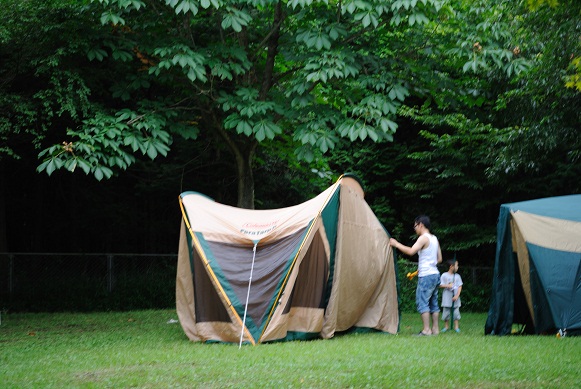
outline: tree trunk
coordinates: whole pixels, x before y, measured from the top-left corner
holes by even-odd
[[[221,122],[214,117],[214,121],[217,125],[221,136],[225,139],[236,158],[237,165],[238,195],[237,206],[241,208],[254,209],[254,192],[255,186],[253,174],[253,162],[258,142],[255,138],[237,137],[226,132],[222,126]],[[273,84],[273,74],[280,36],[280,31],[284,18],[282,3],[279,2],[276,6],[274,11],[272,28],[267,41],[267,54],[259,95],[259,100],[265,100]],[[246,30],[245,28],[240,35],[240,44],[243,48],[248,46]],[[251,72],[246,76],[250,77]]]
[[[253,165],[254,158],[258,142],[255,138],[251,138],[228,133],[214,115],[214,123],[220,135],[226,142],[235,157],[237,168],[237,182],[238,180],[237,206],[241,208],[254,209],[254,188]]]
[[[267,44],[267,54],[259,97],[260,100],[265,100],[273,84],[274,67],[278,51],[278,47],[280,36],[280,31],[284,18],[281,1],[276,5],[273,20],[273,26]]]
[[[257,142],[251,142],[251,144],[236,153],[238,177],[238,197],[237,206],[241,208],[254,209],[254,191],[255,185],[254,181],[252,164],[256,148]]]

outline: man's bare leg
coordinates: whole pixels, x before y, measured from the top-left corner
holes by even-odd
[[[430,328],[430,314],[429,312],[425,312],[421,314],[422,324],[423,322],[423,328],[422,333],[427,334],[431,334],[432,332]]]
[[[435,335],[439,334],[439,312],[435,312],[431,314],[432,318],[432,327],[431,332],[434,336]]]

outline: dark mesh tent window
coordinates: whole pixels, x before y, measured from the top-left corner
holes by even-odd
[[[300,266],[298,275],[292,292],[292,296],[285,308],[285,313],[289,311],[291,307],[324,308],[325,289],[328,277],[329,266],[322,238],[318,231],[310,245]]]
[[[196,250],[194,250],[193,265],[193,280],[196,321],[201,322],[209,322],[213,321],[222,322],[231,322],[229,315],[207,273],[205,267]]]
[[[248,318],[251,318],[256,326],[260,326],[268,310],[274,303],[280,283],[286,272],[296,250],[304,235],[304,228],[291,235],[266,245],[259,244],[257,248],[248,305]],[[253,245],[244,246],[207,241],[210,250],[214,260],[215,271],[220,272],[220,276],[223,281],[226,292],[241,316],[244,310],[248,288],[249,279],[253,256]]]

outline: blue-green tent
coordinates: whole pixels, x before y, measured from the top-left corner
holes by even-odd
[[[505,204],[501,205],[497,229],[497,243],[491,304],[485,328],[485,334],[504,335],[519,331],[534,334],[550,334],[571,335],[581,333],[581,195],[569,195]]]

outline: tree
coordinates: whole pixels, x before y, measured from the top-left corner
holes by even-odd
[[[410,223],[417,214],[425,213],[433,217],[435,230],[444,243],[446,256],[458,252],[471,261],[480,262],[492,258],[498,205],[508,199],[506,192],[511,191],[513,196],[523,196],[520,185],[526,183],[525,179],[492,174],[497,162],[498,151],[512,129],[497,110],[497,100],[513,89],[516,81],[527,77],[535,54],[523,48],[522,37],[514,32],[522,27],[517,10],[507,1],[466,2],[459,1],[454,3],[454,18],[445,19],[426,38],[426,47],[430,50],[420,50],[414,59],[415,69],[421,64],[435,70],[431,73],[416,71],[413,78],[417,83],[411,95],[398,110],[400,128],[394,137],[396,145],[387,149],[381,145],[369,145],[365,151],[350,150],[341,156],[363,172],[371,185],[370,191],[375,194],[372,206],[396,236],[413,235]]]
[[[86,18],[90,15],[81,12],[79,1],[73,6],[67,0],[52,0],[40,2],[1,0],[2,17],[0,21],[0,102],[0,252],[7,251],[6,233],[5,200],[11,187],[6,184],[6,161],[25,159],[34,148],[40,148],[44,140],[59,127],[72,125],[90,112],[89,92],[86,83],[93,75],[89,72],[80,72],[86,59],[78,54],[86,44],[85,37],[95,35]]]
[[[533,177],[546,188],[545,193],[564,194],[577,192],[581,189],[576,178],[581,171],[581,141],[579,137],[579,124],[581,120],[581,103],[580,92],[576,89],[567,87],[570,66],[579,56],[580,47],[578,18],[570,15],[581,15],[581,4],[576,1],[560,1],[557,7],[541,6],[531,9],[522,7],[518,16],[522,21],[522,28],[514,33],[524,42],[523,49],[531,53],[532,69],[524,76],[518,78],[513,87],[499,98],[497,105],[499,124],[511,128],[499,139],[497,161],[490,171],[496,176],[507,174],[512,177],[523,176]],[[526,189],[530,190],[530,183],[526,183]]]
[[[115,101],[86,117],[79,127],[68,130],[69,140],[49,147],[40,154],[45,159],[38,169],[50,173],[59,168],[74,170],[79,167],[99,179],[113,175],[113,168],[125,168],[134,161],[133,153],[140,151],[152,158],[167,154],[173,135],[178,134],[194,139],[201,131],[206,131],[226,145],[236,158],[238,171],[238,206],[250,208],[254,206],[253,165],[259,143],[277,141],[298,143],[297,156],[309,161],[345,142],[358,140],[391,141],[395,130],[397,109],[410,93],[410,84],[398,58],[401,48],[394,52],[376,42],[385,43],[386,37],[411,35],[414,29],[420,30],[444,11],[443,2],[436,0],[358,1],[336,2],[304,0],[276,1],[165,0],[165,4],[136,0],[102,0],[93,2],[86,12],[95,13],[97,6],[103,6],[100,21],[110,34],[87,52],[88,58],[107,66],[120,61],[128,68],[125,78],[110,81]]]
[[[88,99],[89,91],[85,84],[85,79],[89,78],[91,74],[79,72],[85,59],[77,54],[86,43],[83,38],[93,34],[78,6],[72,7],[67,1],[53,0],[37,4],[29,2],[2,0],[3,17],[0,23],[0,55],[3,59],[0,66],[0,160],[4,158],[20,158],[18,151],[22,144],[31,144],[39,148],[42,141],[51,130],[55,122],[62,119],[71,124],[88,114],[90,104]]]

